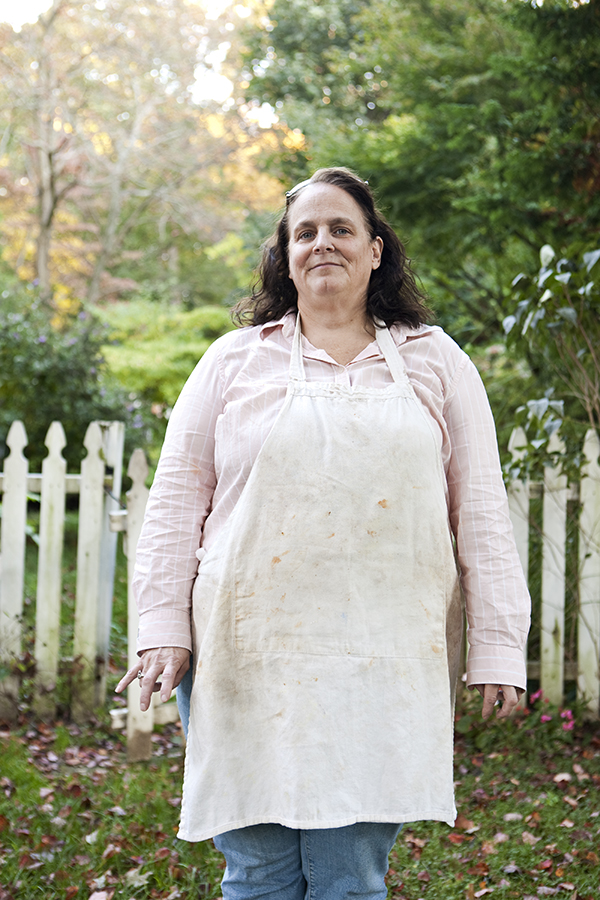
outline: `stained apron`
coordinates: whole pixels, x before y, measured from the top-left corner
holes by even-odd
[[[194,672],[179,837],[194,842],[231,829],[269,821],[295,828],[339,827],[361,821],[402,822],[432,819],[454,823],[453,769],[453,693],[460,655],[463,614],[445,496],[442,460],[434,425],[414,391],[388,328],[376,327],[376,338],[394,381],[383,389],[305,381],[299,315],[292,346],[288,389],[282,409],[255,462],[236,507],[200,565],[193,593]]]

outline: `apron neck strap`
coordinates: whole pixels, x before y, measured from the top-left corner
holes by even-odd
[[[401,383],[405,383],[408,379],[406,368],[395,343],[387,326],[382,322],[376,322],[376,340],[390,370],[393,379],[396,384]]]
[[[402,383],[407,381],[406,369],[388,328],[382,323],[376,323],[376,340],[390,370],[394,383]],[[301,339],[302,334],[300,312],[298,311],[293,339],[289,373],[290,380],[299,381],[306,381],[303,358]]]

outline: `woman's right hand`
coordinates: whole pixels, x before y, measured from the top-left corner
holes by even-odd
[[[140,698],[140,707],[143,712],[149,708],[152,693],[160,690],[160,700],[165,703],[170,697],[173,689],[180,683],[190,664],[190,650],[178,647],[160,647],[143,651],[138,662],[128,670],[115,689],[116,693],[121,693],[132,682],[138,678],[138,673],[143,672],[143,678],[139,679],[141,691]]]

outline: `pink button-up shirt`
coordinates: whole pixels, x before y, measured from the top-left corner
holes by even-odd
[[[171,416],[139,540],[133,586],[140,614],[138,651],[159,646],[191,648],[190,603],[201,547],[208,551],[236,505],[255,460],[283,404],[286,393],[295,315],[287,315],[280,321],[230,332],[213,343],[186,382]],[[482,381],[468,356],[438,327],[423,326],[418,330],[394,326],[390,329],[416,393],[434,423],[446,477],[449,519],[455,539],[467,611],[469,648],[467,667],[467,684],[509,684],[526,688],[524,650],[529,624],[530,601],[513,536],[499,460],[494,422]],[[345,367],[337,363],[323,350],[316,349],[302,337],[306,379],[381,388],[392,382],[391,374],[375,340]]]

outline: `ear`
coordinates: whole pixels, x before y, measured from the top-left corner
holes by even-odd
[[[378,269],[381,263],[381,258],[384,245],[381,237],[377,236],[374,240],[372,244],[372,270]]]

